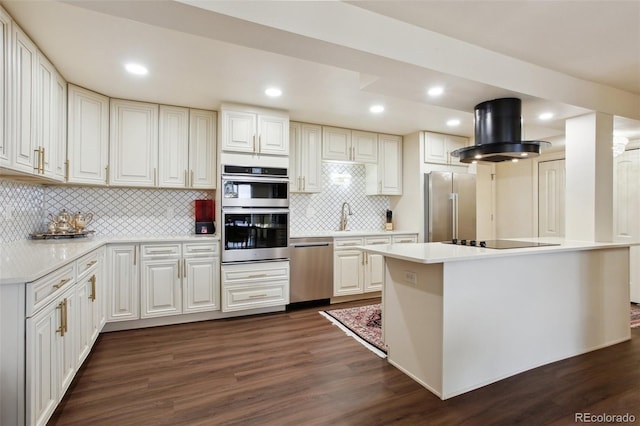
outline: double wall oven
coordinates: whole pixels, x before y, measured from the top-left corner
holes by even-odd
[[[236,166],[223,165],[221,202],[222,214],[222,238],[223,244],[222,263],[289,259],[289,191],[288,172],[286,168]]]

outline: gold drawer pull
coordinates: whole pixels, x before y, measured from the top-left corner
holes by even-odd
[[[387,244],[387,242],[381,241],[378,241],[370,243],[372,245]]]
[[[403,239],[405,240],[400,240],[396,242],[403,243],[410,243],[414,241],[410,239]]]
[[[65,279],[61,280],[59,284],[53,285],[53,288],[58,289],[65,285],[66,284],[70,281],[71,281],[71,278],[67,279]]]
[[[249,298],[263,298],[269,296],[266,294],[261,294],[257,295],[249,295]]]
[[[256,278],[267,277],[267,274],[264,273],[262,274],[249,275],[248,278]]]
[[[148,250],[148,253],[153,254],[169,254],[174,252],[174,250],[170,249],[166,250]]]
[[[90,267],[97,263],[97,260],[93,260],[86,264],[87,267]]]
[[[352,242],[354,243],[346,243],[340,245],[342,246],[356,246],[360,244],[361,243]]]

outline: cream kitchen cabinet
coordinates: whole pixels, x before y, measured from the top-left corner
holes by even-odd
[[[356,247],[364,245],[389,244],[417,242],[417,234],[394,234],[390,236],[382,235],[374,235],[359,237],[334,238],[334,296],[354,295],[382,290],[384,279],[384,256],[366,253]]]
[[[451,165],[463,165],[457,158],[451,156],[451,152],[461,148],[463,148],[469,144],[469,139],[465,137],[429,132],[424,132],[424,163],[431,163]]]
[[[275,306],[283,306],[289,303],[289,261],[283,261],[272,262],[245,263],[221,265],[222,283],[222,312],[228,312]]]
[[[158,149],[158,105],[141,102],[116,99],[111,99],[109,158],[109,184],[114,186],[157,187]]]
[[[378,155],[377,134],[373,133],[347,129],[323,126],[322,129],[322,159],[330,161],[350,161],[360,163],[369,163],[376,164],[378,159]]]
[[[217,255],[217,243],[163,243],[141,245],[142,260],[141,265],[141,318],[148,318],[196,312],[210,311],[219,309],[218,297],[219,289],[218,281],[219,259]]]
[[[193,188],[214,189],[216,185],[216,112],[161,105],[159,105],[159,186],[167,188]]]
[[[321,159],[322,151],[322,127],[318,125],[303,123],[290,122],[290,164],[289,168],[290,180],[290,192],[310,193],[321,192],[322,188],[322,163]]]
[[[12,54],[11,17],[0,6],[0,167],[5,167],[10,165],[9,143],[11,134],[12,104],[11,90],[12,72]]]
[[[251,107],[223,105],[221,109],[222,133],[221,147],[223,151],[230,152],[246,153],[256,155],[268,155],[289,156],[289,119],[286,113],[278,111]]]
[[[107,249],[107,266],[109,273],[109,282],[107,286],[109,290],[108,299],[108,309],[107,322],[135,320],[140,318],[139,310],[140,306],[139,299],[140,289],[139,276],[138,253],[139,248],[137,244],[110,244]]]
[[[402,137],[393,135],[379,134],[377,143],[378,149],[378,160],[376,164],[366,164],[366,195],[402,195]]]
[[[105,323],[105,305],[106,285],[104,274],[105,248],[100,248],[84,256],[76,261],[77,275],[77,310],[78,332],[76,340],[77,348],[76,352],[78,368],[83,363],[90,351]]]
[[[109,126],[109,98],[99,94],[77,86],[68,84],[68,143],[67,149],[68,183],[103,185],[108,184]]]

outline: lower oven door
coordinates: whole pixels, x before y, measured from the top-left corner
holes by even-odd
[[[222,233],[223,248],[222,253],[222,262],[234,262],[268,260],[288,259],[289,255],[288,241],[289,209],[226,208],[222,210],[222,220],[223,224]]]

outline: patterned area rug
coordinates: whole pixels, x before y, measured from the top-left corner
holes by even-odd
[[[386,350],[382,338],[382,316],[380,303],[371,305],[349,308],[331,310],[320,312],[322,314],[335,324],[341,327],[345,332],[375,352],[382,357],[386,357]]]
[[[640,327],[640,305],[639,305],[632,303],[631,306],[631,328]]]

